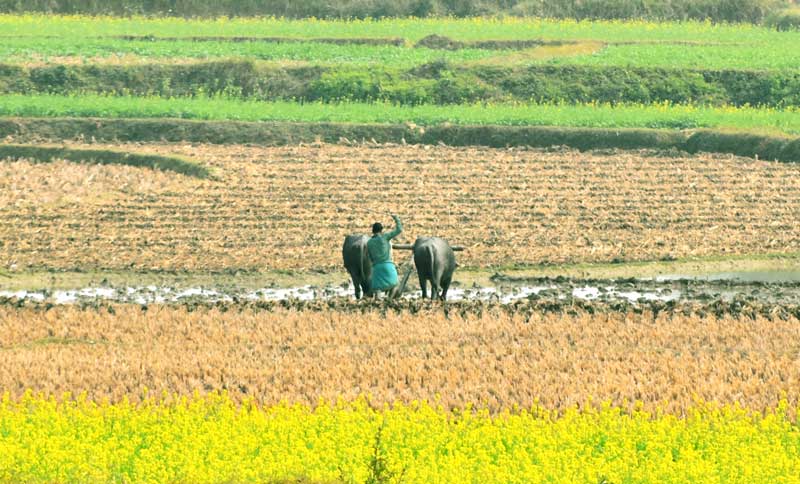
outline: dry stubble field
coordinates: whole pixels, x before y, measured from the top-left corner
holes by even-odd
[[[516,407],[529,408],[537,401],[546,408],[563,410],[573,405],[607,400],[629,409],[639,400],[649,411],[659,408],[677,415],[696,405],[696,399],[727,404],[738,402],[751,410],[773,409],[784,396],[794,410],[800,400],[800,322],[795,318],[696,315],[610,312],[606,314],[505,312],[497,308],[445,316],[434,308],[417,313],[368,311],[362,315],[340,310],[228,310],[159,306],[146,311],[132,304],[91,311],[65,305],[51,309],[0,307],[0,380],[15,397],[30,389],[52,395],[87,392],[89,399],[119,401],[125,396],[135,401],[147,394],[205,392],[227,390],[236,401],[249,396],[266,405],[285,401],[307,404],[372,395],[374,405],[423,399],[459,409],[470,404],[496,411]]]
[[[366,230],[374,220],[389,221],[388,212],[399,212],[406,225],[405,242],[419,235],[436,234],[468,247],[459,260],[465,266],[641,260],[693,256],[796,252],[800,246],[800,182],[795,165],[716,155],[664,157],[632,152],[592,153],[407,146],[320,146],[263,147],[167,144],[163,145],[113,145],[113,149],[185,156],[213,167],[216,178],[208,180],[125,166],[91,166],[60,162],[31,166],[25,161],[0,163],[0,258],[8,268],[179,270],[274,270],[293,269],[340,270],[340,244],[344,234]]]

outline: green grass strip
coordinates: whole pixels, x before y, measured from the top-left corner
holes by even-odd
[[[108,150],[71,149],[60,147],[51,147],[11,144],[0,144],[0,159],[24,159],[42,163],[50,162],[55,159],[62,159],[74,162],[96,164],[117,164],[148,168],[165,171],[170,171],[197,178],[207,178],[211,175],[206,167],[174,157],[168,157],[156,155],[131,153]]]
[[[638,44],[610,45],[596,54],[555,58],[542,63],[565,65],[623,66],[704,69],[783,70],[790,71],[797,70],[800,65],[800,49],[786,49],[777,44],[763,45],[755,43],[751,45],[688,45],[666,44]]]
[[[459,63],[497,56],[496,52],[479,49],[463,49],[456,51],[436,51],[410,48],[412,44],[431,34],[445,36],[461,42],[496,40],[544,40],[597,41],[615,44],[596,54],[578,57],[531,59],[509,57],[508,63],[580,64],[614,66],[648,66],[717,69],[797,70],[800,65],[800,49],[791,48],[800,44],[800,30],[779,31],[763,26],[701,22],[603,21],[581,21],[526,18],[477,18],[455,19],[443,18],[364,20],[293,20],[270,18],[201,19],[128,17],[51,16],[36,15],[0,15],[0,59],[26,60],[65,56],[86,58],[125,55],[149,58],[214,58],[238,56],[277,61],[299,61],[329,64],[385,64],[410,66],[443,58]],[[406,39],[406,47],[368,45],[328,45],[312,42],[288,45],[259,42],[191,42],[190,37],[276,37],[296,39]],[[115,36],[146,37],[153,40],[119,40]]]
[[[453,51],[385,45],[336,44],[307,42],[298,43],[238,42],[208,41],[198,42],[181,40],[171,41],[124,40],[108,38],[76,39],[11,37],[0,40],[0,59],[22,60],[36,58],[64,57],[105,58],[126,55],[156,59],[183,58],[203,59],[237,57],[272,61],[307,62],[329,65],[349,64],[358,65],[371,64],[390,65],[397,67],[410,67],[444,58],[455,63],[478,60],[499,55],[495,50],[466,48]]]
[[[80,57],[86,59],[107,58],[125,55],[156,60],[169,58],[194,59],[248,58],[277,62],[307,62],[323,65],[388,65],[406,68],[442,59],[458,64],[490,58],[497,64],[515,65],[542,64],[658,67],[704,69],[747,69],[796,71],[800,65],[800,49],[784,49],[782,44],[723,45],[641,44],[611,45],[596,53],[572,56],[568,47],[555,57],[545,55],[540,58],[519,56],[512,50],[501,51],[475,48],[445,50],[389,45],[332,44],[316,42],[288,43],[172,40],[168,41],[126,40],[111,38],[74,38],[13,37],[0,39],[0,59],[12,62],[68,57]]]
[[[408,122],[426,126],[444,124],[530,126],[559,126],[605,128],[641,128],[674,129],[717,128],[758,131],[774,134],[800,134],[800,108],[707,107],[661,104],[652,105],[562,104],[486,104],[442,106],[436,105],[422,105],[416,106],[361,103],[326,104],[322,103],[263,102],[221,98],[179,98],[173,99],[132,97],[35,95],[0,95],[0,116],[42,117],[157,118],[171,118],[211,120],[370,123],[398,124]]]

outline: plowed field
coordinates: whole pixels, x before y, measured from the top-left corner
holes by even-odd
[[[795,165],[716,155],[667,157],[632,152],[586,153],[413,146],[335,145],[280,147],[160,145],[115,145],[113,149],[188,156],[213,168],[216,179],[202,180],[130,167],[81,165],[62,163],[32,166],[25,162],[0,162],[0,260],[5,268],[204,270],[273,270],[292,269],[333,270],[339,266],[341,241],[346,233],[365,232],[374,220],[390,223],[389,212],[400,214],[407,228],[400,241],[411,242],[417,235],[440,235],[468,248],[459,258],[464,266],[616,261],[717,255],[796,252],[800,247],[800,179]]]

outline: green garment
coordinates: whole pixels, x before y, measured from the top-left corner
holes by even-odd
[[[371,237],[367,243],[367,248],[370,259],[373,265],[385,262],[392,262],[391,243],[389,241],[401,233],[403,229],[402,224],[399,218],[395,218],[396,226],[394,230],[385,234],[376,234]]]

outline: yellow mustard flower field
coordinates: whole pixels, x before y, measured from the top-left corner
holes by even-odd
[[[418,402],[373,408],[367,399],[314,406],[280,404],[262,407],[248,401],[239,407],[224,395],[144,399],[141,403],[95,403],[80,397],[45,398],[28,393],[18,400],[5,396],[0,407],[0,476],[2,482],[194,482],[271,482],[298,479],[312,482],[507,483],[558,483],[719,482],[782,483],[800,482],[800,432],[786,416],[786,404],[761,414],[730,406],[721,407],[699,403],[682,416],[637,410],[628,413],[607,405],[553,412],[538,408],[509,410],[493,415],[484,410],[445,411],[442,407]]]

